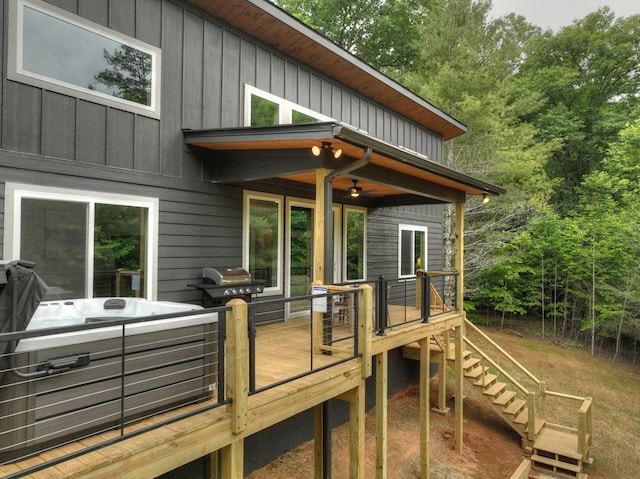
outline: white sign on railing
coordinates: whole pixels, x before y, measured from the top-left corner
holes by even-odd
[[[315,312],[327,313],[327,297],[321,297],[319,298],[314,298],[312,302],[312,310]],[[314,285],[312,287],[312,294],[316,295],[325,294],[328,292],[328,288],[326,286]]]

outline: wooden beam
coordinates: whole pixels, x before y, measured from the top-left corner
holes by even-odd
[[[314,479],[323,479],[323,437],[324,433],[323,420],[323,404],[319,404],[314,407],[314,476],[313,474]]]
[[[222,449],[222,477],[226,479],[242,479],[244,476],[243,470],[244,456],[244,441],[242,438],[232,442],[227,446]]]
[[[376,424],[376,479],[387,479],[387,452],[388,430],[388,351],[384,351],[376,356],[376,400],[375,404]]]
[[[219,451],[214,451],[208,455],[208,479],[222,479],[219,474],[219,466],[221,463],[219,460]]]
[[[464,384],[463,367],[463,326],[455,327],[455,372],[456,376],[455,389],[455,450],[460,453],[463,451],[463,405],[464,393],[463,388]]]
[[[325,259],[325,237],[324,233],[325,227],[324,222],[325,200],[325,194],[324,181],[326,177],[332,170],[324,168],[318,168],[316,171],[316,193],[314,217],[314,280],[317,281],[325,282],[325,273],[324,269]]]
[[[373,288],[369,285],[365,284],[360,287],[359,298],[359,311],[358,330],[359,328],[358,345],[359,351],[362,355],[362,376],[364,380],[372,375],[372,358],[371,351],[372,347],[373,325]]]
[[[364,479],[365,453],[365,391],[364,380],[358,386],[350,391],[349,410],[349,479]]]
[[[464,321],[464,315],[455,311],[451,311],[453,312],[440,315],[436,318],[432,319],[430,323],[416,323],[412,325],[408,325],[400,329],[387,331],[385,336],[374,336],[372,341],[371,350],[371,355],[376,355],[383,351],[397,348],[431,335],[441,333],[446,330],[461,326]]]
[[[226,329],[227,333],[226,344],[226,365],[227,371],[226,376],[227,396],[231,401],[228,407],[232,423],[232,432],[237,434],[247,428],[248,406],[249,380],[248,353],[249,349],[248,340],[248,307],[246,302],[237,298],[226,303],[233,309],[226,313]]]
[[[429,447],[430,417],[429,418],[430,406],[430,337],[419,340],[420,350],[420,475],[421,479],[429,479],[430,475]]]
[[[456,309],[461,312],[464,311],[464,203],[459,201],[456,205],[456,211],[455,226],[456,230],[455,237],[455,245],[456,249],[455,262],[455,267],[458,274],[456,296]]]
[[[442,335],[442,341],[441,345],[444,351],[439,356],[439,374],[438,397],[438,407],[433,410],[439,413],[443,414],[447,413],[449,409],[446,405],[446,395],[447,373],[447,359],[448,359],[450,343],[449,338],[449,331],[445,331]]]
[[[325,313],[313,310],[311,317],[312,352],[313,355],[321,354],[324,349],[324,327]],[[324,283],[319,280],[312,281],[312,286],[320,286]],[[328,303],[330,298],[326,298]]]

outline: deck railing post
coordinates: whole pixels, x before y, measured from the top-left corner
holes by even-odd
[[[536,427],[536,393],[532,391],[529,391],[528,396],[528,422],[527,439],[530,441],[535,441]]]
[[[539,384],[538,405],[538,415],[541,419],[545,419],[546,415],[546,382],[541,380]]]
[[[232,300],[226,305],[231,307],[231,311],[226,316],[227,341],[226,348],[227,359],[226,363],[227,369],[227,378],[226,382],[227,396],[230,400],[229,408],[232,431],[237,434],[246,429],[248,416],[249,371],[248,348],[248,304],[241,299],[237,298]]]
[[[384,276],[382,274],[378,279],[378,284],[376,294],[376,309],[375,328],[378,336],[383,336],[386,334],[387,318],[387,282]]]
[[[362,374],[364,379],[372,375],[372,362],[371,347],[373,331],[373,290],[371,286],[363,283],[360,287],[354,302],[358,307],[357,309],[358,313],[357,322],[354,326],[356,332],[355,339],[358,349],[356,354],[362,354],[363,362],[363,367]]]

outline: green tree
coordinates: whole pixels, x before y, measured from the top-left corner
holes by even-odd
[[[346,0],[277,0],[278,5],[340,46],[381,71],[395,77],[398,73],[410,69],[415,60],[419,43],[419,30],[435,0],[362,0],[358,1]]]
[[[149,54],[126,45],[122,45],[111,52],[104,50],[104,57],[112,68],[104,70],[94,76],[95,81],[113,89],[113,95],[117,97],[147,106],[151,105],[151,76],[152,62]]]
[[[615,20],[614,12],[604,7],[556,33],[547,32],[534,40],[521,67],[519,76],[524,88],[543,93],[547,100],[545,107],[529,118],[540,129],[539,138],[543,140],[562,140],[562,147],[556,150],[547,165],[549,175],[560,180],[556,184],[553,202],[560,211],[566,214],[574,208],[577,202],[576,189],[584,176],[598,168],[608,145],[628,120],[632,111],[637,107],[640,85],[640,14]]]

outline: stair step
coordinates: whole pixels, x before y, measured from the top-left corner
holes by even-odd
[[[480,359],[476,358],[470,358],[463,362],[463,370],[466,371],[474,367],[479,363],[480,363]]]
[[[577,463],[582,460],[583,456],[577,449],[577,431],[557,429],[557,426],[547,422],[540,432],[536,437],[533,447],[534,453],[539,453],[539,455],[555,455],[569,458]]]
[[[521,399],[515,399],[503,412],[503,413],[516,416],[515,415],[526,405],[526,401],[525,401]]]
[[[488,396],[492,398],[494,398],[505,390],[507,385],[501,382],[497,382],[483,392],[483,394]]]
[[[500,396],[493,400],[493,404],[497,406],[499,406],[506,407],[516,395],[516,392],[511,390],[505,390]]]
[[[534,466],[537,464],[544,464],[553,467],[555,472],[556,468],[561,470],[557,472],[568,471],[578,473],[582,473],[582,466],[578,464],[574,464],[543,456],[536,454],[531,455],[531,460]]]
[[[497,376],[493,374],[485,374],[485,375],[477,379],[474,383],[476,386],[485,387],[491,386],[497,379]]]
[[[477,367],[469,371],[464,373],[464,376],[468,378],[475,379],[483,375],[488,371],[488,367],[483,367],[477,366]]]
[[[520,411],[520,413],[515,417],[514,422],[516,424],[525,425],[528,423],[529,419],[528,412],[528,408],[525,408]]]
[[[535,423],[535,430],[534,432],[535,436],[539,436],[538,435],[546,423],[546,420],[540,418],[536,418]],[[528,424],[526,429],[525,427],[525,432],[528,432],[529,427]]]

